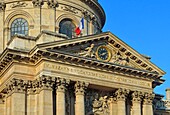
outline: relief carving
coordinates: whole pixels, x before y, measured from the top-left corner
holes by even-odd
[[[129,64],[129,58],[124,56],[122,56],[122,54],[118,51],[119,52],[114,52],[114,54],[113,54],[110,62],[121,65],[125,66]]]
[[[14,8],[16,8],[19,7],[17,8],[26,7],[27,5],[29,5],[24,2],[18,2],[14,3],[9,7]]]
[[[0,11],[4,11],[6,7],[6,4],[4,2],[0,2]]]
[[[93,58],[95,57],[94,44],[91,44],[90,46],[86,48],[82,51],[79,53],[77,54],[84,57],[88,57]]]
[[[76,14],[78,13],[75,8],[74,8],[70,6],[65,6],[61,8],[65,11],[66,11]]]
[[[96,90],[90,90],[92,89],[88,90],[86,95],[85,98],[85,102],[86,114],[89,115],[109,115],[109,97],[110,93],[109,92],[105,92]]]

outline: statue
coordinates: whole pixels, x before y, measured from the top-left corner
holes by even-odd
[[[91,44],[90,47],[85,48],[85,50],[83,52],[79,53],[80,56],[94,58],[95,56],[95,52],[93,51],[94,45],[95,44]]]

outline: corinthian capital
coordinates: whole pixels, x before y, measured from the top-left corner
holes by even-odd
[[[4,11],[6,7],[6,4],[4,2],[0,2],[0,11]]]
[[[155,96],[155,94],[151,93],[145,93],[144,96],[144,104],[152,104],[153,100]]]
[[[84,95],[85,91],[87,88],[89,84],[84,82],[77,81],[75,85],[75,91],[76,95]]]
[[[58,3],[57,0],[47,0],[48,7],[50,8],[54,8],[58,7]]]
[[[26,88],[26,84],[25,81],[24,81],[20,79],[15,79],[15,78],[11,80],[7,85],[7,94],[9,94],[15,92],[25,92]]]
[[[139,91],[136,91],[132,93],[132,98],[133,102],[141,102],[143,95],[143,93]]]
[[[125,101],[126,98],[130,91],[130,90],[119,88],[121,89],[118,89],[115,93],[115,94],[117,98],[117,100],[121,100]]]
[[[67,80],[63,78],[56,78],[56,84],[55,82],[57,89],[57,91],[60,92],[65,92],[66,88],[70,82],[70,80]]]
[[[36,7],[41,7],[44,3],[44,1],[42,0],[32,0],[32,2],[35,8]]]

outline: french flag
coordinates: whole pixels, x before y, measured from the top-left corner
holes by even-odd
[[[75,30],[76,35],[80,35],[82,30],[83,28],[84,30],[84,19],[83,17],[80,21],[79,28],[78,26]]]

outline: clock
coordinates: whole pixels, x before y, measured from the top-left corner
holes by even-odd
[[[111,58],[111,54],[110,49],[106,46],[99,46],[97,49],[96,56],[97,54],[97,59],[104,61],[109,61]]]

